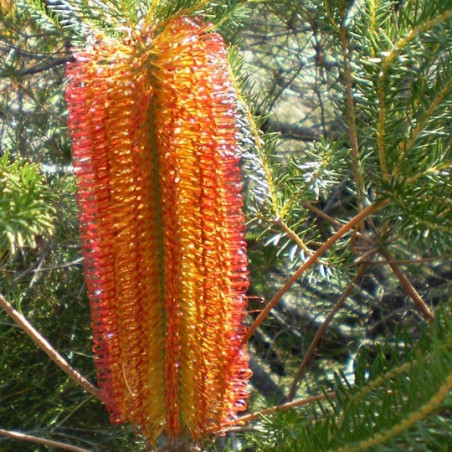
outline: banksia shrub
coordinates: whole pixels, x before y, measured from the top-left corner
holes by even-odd
[[[76,52],[67,72],[69,82],[66,96],[69,113],[69,127],[73,142],[74,165],[78,180],[78,198],[86,280],[91,306],[95,357],[101,394],[113,422],[131,422],[153,442],[163,433],[173,442],[189,433],[196,439],[206,435],[244,409],[249,375],[247,351],[243,344],[247,281],[246,252],[235,112],[235,97],[230,83],[225,45],[221,37],[188,18],[179,18],[158,29],[150,27],[121,41],[101,36],[83,51]]]

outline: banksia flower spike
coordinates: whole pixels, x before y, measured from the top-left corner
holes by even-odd
[[[221,37],[191,19],[179,18],[168,23],[161,29],[149,29],[138,37],[125,39],[121,42],[103,37],[85,50],[75,53],[75,62],[69,64],[67,98],[75,167],[78,181],[78,198],[86,280],[91,306],[95,357],[101,394],[113,422],[131,422],[153,442],[163,433],[173,442],[189,433],[197,440],[245,409],[249,371],[247,353],[243,343],[247,285],[246,252],[235,112],[235,97],[230,83],[225,44]]]

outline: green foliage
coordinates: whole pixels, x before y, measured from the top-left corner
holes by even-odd
[[[43,30],[52,33],[59,32],[63,31],[64,28],[59,16],[53,13],[52,10],[47,7],[46,3],[40,0],[18,0],[18,7],[22,10],[26,12],[39,26]]]
[[[362,349],[357,358],[352,387],[346,377],[337,375],[335,379],[337,398],[321,402],[316,408],[294,409],[263,417],[259,424],[265,430],[260,434],[248,435],[248,446],[257,451],[271,450],[292,451],[324,451],[405,450],[413,446],[417,450],[449,450],[452,445],[448,420],[451,404],[450,392],[452,388],[452,326],[450,310],[444,311],[438,318],[434,326],[426,331],[412,350],[406,336],[400,335],[395,338],[396,343],[385,343],[376,347],[376,357],[371,357],[366,348]],[[442,405],[442,412],[437,411]]]
[[[52,216],[56,212],[51,202],[51,194],[43,178],[39,173],[37,165],[30,164],[18,159],[10,163],[10,155],[6,153],[0,159],[0,256],[8,251],[12,254],[25,245],[35,249],[37,237],[53,233]]]
[[[305,18],[307,32],[297,33],[295,46],[318,66],[320,56],[328,71],[309,83],[298,77],[294,67],[285,69],[288,58],[293,58],[289,38],[281,51],[265,64],[271,71],[287,72],[287,79],[281,81],[282,90],[296,85],[291,78],[307,86],[304,95],[321,90],[320,83],[328,83],[331,89],[321,91],[322,124],[330,117],[335,128],[320,135],[312,144],[308,142],[286,146],[287,138],[281,141],[276,151],[273,138],[261,154],[270,193],[264,219],[271,230],[281,233],[273,224],[275,218],[280,218],[306,242],[318,239],[318,231],[310,223],[311,214],[302,204],[307,201],[317,204],[326,204],[341,180],[343,184],[342,191],[345,195],[356,196],[366,205],[382,197],[390,197],[392,202],[385,215],[383,230],[391,230],[390,235],[385,234],[378,238],[385,243],[395,240],[407,240],[412,252],[428,251],[429,255],[439,256],[450,250],[452,211],[444,202],[452,196],[451,171],[451,69],[450,64],[451,34],[450,29],[451,11],[445,1],[408,2],[397,9],[392,1],[364,1],[362,7],[332,0],[324,4],[315,0],[302,3],[301,10],[293,13],[292,22]],[[282,92],[269,86],[271,90],[263,105],[274,106],[283,96]],[[325,105],[333,102],[338,117],[334,120]],[[275,15],[282,14],[279,8],[292,2],[277,2],[273,9]],[[300,57],[299,62],[301,70],[308,71],[308,61]],[[304,123],[312,120],[313,112],[305,115]],[[299,106],[305,109],[310,105],[306,101]],[[334,52],[341,58],[333,63]],[[339,245],[338,252],[343,253],[345,248]],[[290,136],[290,129],[282,132]],[[320,42],[326,47],[319,49]]]
[[[409,238],[410,244],[429,249],[432,254],[438,255],[450,248],[451,243],[447,225],[452,223],[452,209],[444,207],[444,200],[451,197],[452,189],[450,168],[452,121],[451,59],[452,37],[450,26],[452,15],[446,2],[410,2],[400,10],[391,9],[392,2],[375,3],[373,11],[369,6],[353,16],[350,34],[359,51],[359,65],[356,69],[356,114],[365,124],[358,123],[358,137],[362,146],[363,158],[379,163],[380,169],[377,174],[380,179],[376,183],[381,193],[386,193],[393,198],[393,213],[400,218],[394,233]]]
[[[396,335],[396,327],[402,325],[414,336],[419,334],[419,319],[412,303],[423,297],[430,308],[450,300],[450,276],[437,299],[428,283],[436,271],[450,275],[451,230],[451,116],[450,63],[451,11],[447,1],[410,1],[399,4],[388,1],[343,2],[314,0],[303,2],[280,1],[267,4],[253,15],[253,28],[244,47],[250,54],[244,66],[248,73],[249,98],[262,116],[255,121],[254,152],[245,164],[252,192],[248,193],[250,253],[253,294],[270,298],[287,282],[287,274],[292,274],[331,236],[363,208],[385,199],[386,207],[362,223],[357,231],[343,236],[289,289],[251,340],[250,349],[259,356],[265,356],[274,379],[282,384],[293,383],[291,374],[296,371],[313,338],[313,322],[316,330],[341,296],[359,265],[365,265],[365,276],[324,335],[298,387],[299,398],[334,387],[351,396],[356,389],[332,379],[332,373],[343,371],[345,357],[363,345],[391,338],[410,348],[413,343]],[[400,391],[388,387],[383,379],[361,411],[351,404],[343,407],[359,430],[338,424],[338,407],[321,405],[327,420],[318,423],[319,409],[281,414],[257,425],[258,433],[250,435],[252,448],[267,450],[351,450],[367,437],[382,435],[378,451],[415,444],[425,450],[446,439],[449,399],[442,397],[446,413],[421,420],[400,438],[388,427],[417,414],[442,387],[440,368],[451,356],[438,351],[442,358],[429,387],[419,398],[413,397],[434,364],[419,357],[419,367],[410,368],[410,374],[394,382]],[[389,258],[402,262],[404,270],[384,265]],[[393,291],[402,282],[409,298]],[[251,310],[262,310],[262,300],[252,301]],[[411,360],[407,354],[400,363],[402,367]],[[399,404],[386,395],[390,389]],[[387,409],[395,416],[385,418]],[[381,372],[391,375],[387,366]],[[374,429],[366,430],[365,421]]]
[[[82,0],[45,2],[41,0],[20,0],[21,7],[25,10],[45,29],[51,31],[61,31],[71,36],[72,40],[80,46],[84,44],[86,37],[96,31],[100,31],[113,36],[123,35],[126,26],[132,28],[141,26],[144,21],[150,19],[163,21],[171,17],[181,15],[202,17],[205,21],[217,25],[231,40],[240,27],[242,22],[247,16],[249,11],[245,3],[239,0],[230,0],[226,2],[214,2],[202,0],[155,1],[151,0],[120,0],[96,1]]]

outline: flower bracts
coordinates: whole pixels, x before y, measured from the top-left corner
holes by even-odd
[[[180,19],[169,24],[162,30],[120,43],[105,38],[86,51],[77,53],[68,68],[67,98],[75,166],[78,178],[78,196],[86,278],[92,313],[95,356],[101,393],[114,422],[133,421],[153,442],[164,430],[171,439],[190,431],[196,439],[228,420],[244,408],[249,371],[246,349],[242,344],[244,331],[242,323],[246,308],[247,271],[240,175],[238,163],[234,96],[229,80],[225,46],[221,37],[188,19]]]
[[[151,141],[149,112],[152,90],[145,72],[134,67],[135,56],[132,48],[120,46],[115,42],[101,42],[93,49],[76,55],[76,62],[69,66],[67,97],[69,113],[69,126],[73,140],[74,164],[78,180],[78,198],[80,213],[80,222],[87,287],[91,303],[94,349],[100,390],[113,422],[132,420],[153,432],[162,429],[164,413],[164,396],[162,388],[164,349],[164,314],[161,308],[161,272],[159,258],[159,223],[157,167],[149,146]]]

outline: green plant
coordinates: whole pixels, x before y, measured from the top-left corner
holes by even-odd
[[[13,255],[17,250],[27,246],[35,249],[38,237],[53,233],[52,216],[56,212],[51,202],[51,193],[43,177],[38,170],[38,165],[34,165],[18,159],[11,161],[10,153],[5,153],[0,159],[0,257],[8,251]]]
[[[248,342],[255,373],[249,414],[221,428],[230,435],[229,442],[199,446],[206,449],[301,450],[450,450],[451,329],[450,290],[451,225],[452,221],[450,48],[452,11],[446,0],[361,0],[255,1],[248,10],[241,1],[184,1],[105,2],[102,9],[96,2],[82,1],[67,2],[71,8],[33,1],[27,2],[27,13],[2,20],[28,24],[35,35],[0,68],[8,89],[5,105],[15,105],[17,92],[28,97],[26,90],[45,107],[7,108],[2,143],[38,161],[68,162],[67,134],[60,122],[42,120],[50,105],[63,115],[61,82],[63,69],[55,57],[36,68],[47,67],[39,82],[20,65],[26,50],[35,54],[39,45],[46,42],[50,49],[62,49],[70,39],[77,44],[97,26],[110,36],[119,36],[125,23],[135,25],[149,6],[156,6],[161,19],[180,13],[206,18],[245,51],[243,62],[234,48],[230,53],[242,146],[251,280]],[[49,239],[50,255],[44,246],[21,261],[8,259],[0,281],[9,298],[85,375],[92,375],[85,299],[80,271],[72,176],[53,176],[54,190],[63,195],[65,218],[57,211],[56,233]],[[48,386],[51,379],[14,328],[2,319],[2,361],[9,366],[0,379],[1,385],[16,395],[0,406],[0,425],[8,429],[21,428],[36,436],[56,438],[83,448],[98,450],[133,450],[146,445],[139,439],[133,440],[129,429],[108,427],[102,405],[79,390],[64,375],[35,406],[34,420],[27,417],[27,401],[19,392],[32,380],[31,369],[42,372],[29,391]],[[5,26],[1,37],[11,50],[11,35],[22,36],[16,26]],[[50,270],[36,283],[40,262],[47,262]],[[32,136],[47,136],[49,141],[32,148]],[[64,307],[60,322],[53,322],[61,301]],[[70,428],[85,428],[84,434],[75,439]],[[345,362],[355,362],[355,372],[346,372]],[[13,133],[16,119],[22,133]],[[62,61],[70,57],[63,50]]]

